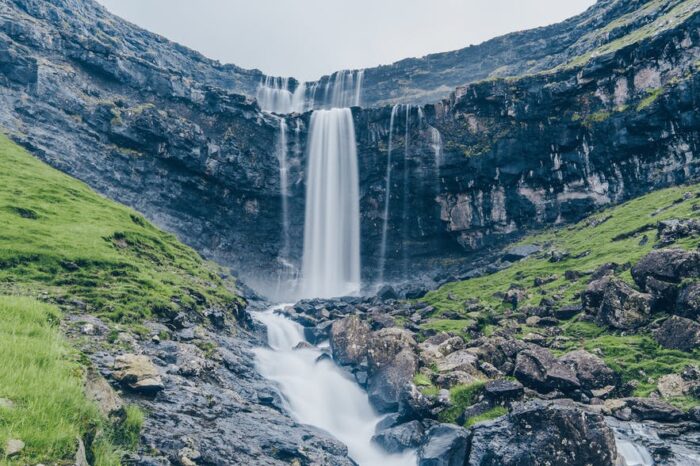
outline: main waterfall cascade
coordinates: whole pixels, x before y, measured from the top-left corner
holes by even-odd
[[[316,347],[293,349],[301,342],[306,341],[301,326],[275,313],[279,307],[258,314],[254,317],[267,327],[269,348],[260,348],[255,350],[257,366],[262,375],[278,384],[284,395],[285,408],[298,422],[323,429],[348,447],[349,455],[361,466],[404,466],[415,465],[417,461],[414,452],[391,456],[371,441],[377,424],[381,419],[371,407],[366,393],[341,369],[328,359],[318,360],[324,352]]]
[[[318,110],[312,113],[309,134],[306,186],[306,201],[301,296],[327,298],[355,294],[360,291],[360,236],[359,181],[354,126],[351,109]]]

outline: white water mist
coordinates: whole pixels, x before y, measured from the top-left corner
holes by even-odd
[[[306,200],[301,297],[327,298],[359,293],[361,287],[360,274],[360,239],[359,184],[357,154],[353,117],[349,108],[314,111],[311,117],[307,159]]]
[[[274,309],[254,316],[267,327],[269,348],[260,348],[255,350],[258,369],[263,376],[278,384],[283,394],[286,409],[298,422],[317,427],[327,432],[347,446],[350,456],[361,466],[406,466],[415,465],[417,461],[414,452],[391,456],[371,441],[377,424],[381,419],[371,407],[366,393],[341,369],[328,359],[317,361],[322,352],[318,348],[292,349],[299,343],[305,341],[302,327],[288,319],[275,313]]]

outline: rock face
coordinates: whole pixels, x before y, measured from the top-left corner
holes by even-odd
[[[568,465],[582,465],[591,464],[603,466],[614,466],[617,456],[614,435],[601,415],[588,413],[572,405],[559,405],[551,402],[533,401],[516,408],[512,413],[491,423],[480,424],[474,427],[470,436],[470,449],[466,465],[473,466]]]
[[[604,54],[593,53],[586,65],[567,67],[515,80],[492,80],[459,87],[449,98],[419,107],[401,107],[395,115],[390,185],[401,187],[385,193],[391,108],[353,109],[358,148],[361,191],[363,276],[367,283],[375,278],[379,264],[385,200],[389,197],[386,278],[403,279],[417,270],[431,271],[445,259],[459,258],[505,240],[530,227],[576,219],[604,205],[623,201],[653,189],[696,178],[698,168],[694,161],[698,137],[698,15],[692,11],[679,22],[657,18],[669,10],[643,7],[642,2],[605,0],[581,17],[555,26],[507,36],[477,47],[366,71],[365,102],[411,98],[408,88],[427,96],[492,75],[508,75],[550,69],[603,44],[624,38],[640,26],[659,19],[662,25],[654,35]],[[0,9],[0,125],[14,138],[48,163],[84,181],[107,196],[134,207],[208,257],[235,268],[246,282],[262,292],[273,293],[263,285],[282,271],[292,276],[301,259],[305,188],[304,181],[309,114],[287,116],[288,139],[290,248],[281,258],[284,242],[280,233],[279,118],[261,113],[252,97],[262,74],[219,64],[110,15],[92,0],[9,0]],[[395,77],[412,71],[414,78],[398,83]]]

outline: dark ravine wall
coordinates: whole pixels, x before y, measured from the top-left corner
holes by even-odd
[[[279,119],[260,112],[251,95],[262,74],[220,65],[110,15],[91,1],[61,0],[54,2],[14,0],[0,2],[0,124],[10,135],[52,165],[84,181],[105,195],[134,207],[208,257],[233,267],[237,274],[253,285],[273,280],[282,268],[278,256],[281,246],[278,152]],[[404,147],[406,106],[399,110],[395,125],[387,276],[398,279],[454,263],[527,228],[578,218],[594,208],[695,177],[698,136],[698,13],[679,26],[610,54],[595,58],[584,67],[518,79],[492,80],[459,88],[450,99],[421,107],[424,118],[419,125],[418,107],[409,108],[408,150]],[[390,108],[353,109],[360,157],[364,279],[370,283],[375,277],[382,229]],[[288,116],[291,195],[291,261],[300,261],[303,229],[305,144],[310,114]],[[430,125],[440,131],[443,141],[442,166],[436,170]],[[597,5],[631,9],[640,2],[618,0]]]

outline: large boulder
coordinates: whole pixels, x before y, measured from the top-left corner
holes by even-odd
[[[381,446],[389,453],[399,453],[409,449],[418,447],[423,441],[425,437],[425,431],[423,425],[418,421],[414,420],[397,426],[382,430],[373,436],[372,440]]]
[[[638,422],[647,421],[652,421],[673,423],[684,419],[684,413],[670,404],[658,399],[646,398],[636,398],[629,398],[606,401],[603,411],[623,421],[634,421]]]
[[[521,351],[527,348],[527,344],[517,339],[496,336],[485,339],[481,345],[477,348],[477,353],[481,361],[488,363],[500,371],[507,374],[512,373],[514,367],[517,354]]]
[[[418,454],[419,458],[418,466],[464,466],[468,447],[468,431],[464,428],[449,424],[441,424],[431,428],[427,434],[427,441],[419,450]]]
[[[418,367],[416,355],[410,350],[405,350],[396,355],[395,359],[377,370],[369,379],[367,389],[370,401],[375,408],[380,412],[389,412],[397,409],[403,391],[410,389],[413,377]]]
[[[119,356],[115,359],[114,366],[113,377],[124,386],[136,392],[147,394],[153,394],[165,388],[157,368],[146,355],[125,354]]]
[[[370,337],[370,330],[369,325],[357,316],[354,315],[337,321],[332,324],[330,335],[330,343],[334,358],[339,364],[346,365],[360,364],[367,357]]]
[[[692,283],[682,288],[678,296],[675,312],[674,313],[681,316],[696,320],[700,319],[700,283]]]
[[[617,455],[614,433],[607,425],[602,415],[589,413],[572,404],[561,404],[536,400],[516,407],[510,414],[494,421],[476,425],[471,431],[469,456],[465,465],[472,466],[515,466],[534,465],[580,466],[584,465],[613,466]]]
[[[608,367],[604,361],[598,357],[584,350],[578,350],[566,354],[559,358],[560,362],[570,367],[576,374],[582,388],[589,390],[600,389],[607,386],[613,386],[617,384],[618,378],[614,371]]]
[[[485,397],[492,403],[497,404],[506,404],[520,399],[524,394],[524,387],[520,382],[511,380],[501,379],[489,382],[485,385],[484,392]]]
[[[581,386],[574,370],[569,366],[559,362],[548,350],[544,348],[534,346],[521,352],[517,355],[514,376],[525,385],[538,391],[546,393],[556,390],[560,390],[564,392],[569,392],[577,389]]]
[[[460,350],[449,354],[444,359],[437,361],[437,368],[439,372],[444,373],[457,371],[466,373],[477,377],[480,373],[477,368],[477,356],[468,350]]]
[[[631,273],[633,278],[642,290],[647,290],[647,278],[651,277],[664,282],[675,283],[679,283],[685,278],[695,278],[700,277],[700,253],[693,251],[687,251],[680,249],[663,249],[653,251],[648,254],[637,262],[632,268]]]
[[[654,339],[662,346],[666,348],[690,352],[699,347],[700,347],[700,324],[692,320],[683,317],[675,316],[670,316],[653,334]]]
[[[614,277],[607,276],[591,282],[582,296],[583,304],[594,317],[599,324],[622,330],[629,330],[638,328],[648,322],[651,314],[652,297],[648,294],[638,292],[623,281]]]
[[[411,332],[400,328],[393,327],[379,330],[371,334],[368,343],[368,349],[367,353],[370,371],[372,373],[380,369],[393,361],[397,354],[405,350],[412,350],[416,348],[416,343]]]

